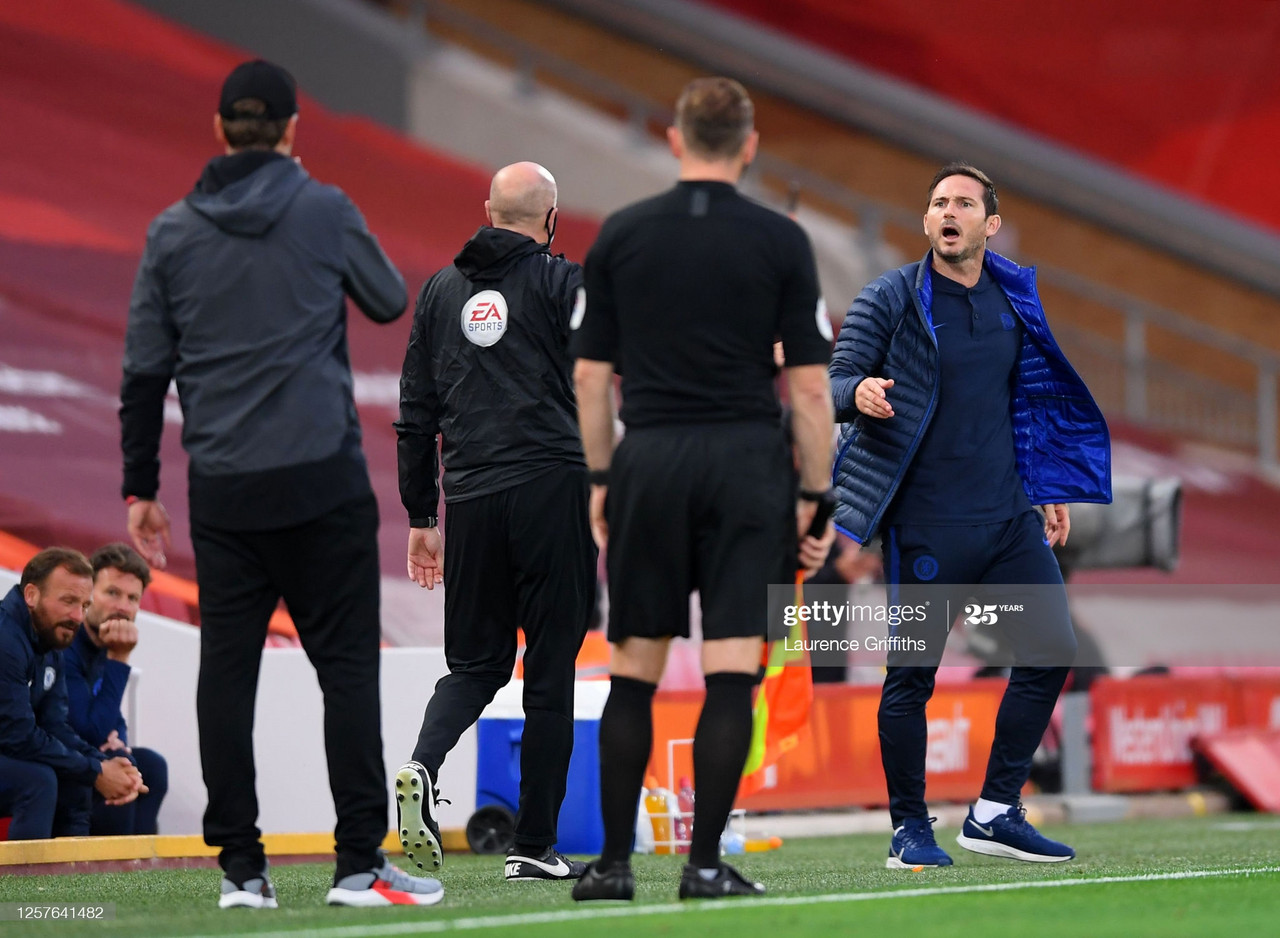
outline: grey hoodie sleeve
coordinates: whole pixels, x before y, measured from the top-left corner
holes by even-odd
[[[345,195],[342,201],[343,248],[345,261],[343,288],[365,315],[376,322],[383,323],[393,321],[403,313],[407,304],[407,295],[404,280],[382,250],[376,238],[371,234],[361,213]]]
[[[138,269],[130,302],[125,340],[120,412],[122,451],[124,459],[123,495],[154,499],[159,483],[158,449],[163,428],[164,399],[176,362],[178,337],[170,311],[161,268],[159,247],[161,219],[157,219],[149,229],[145,250]]]

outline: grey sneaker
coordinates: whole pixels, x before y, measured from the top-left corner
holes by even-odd
[[[278,905],[274,888],[269,878],[266,866],[259,874],[238,882],[224,876],[221,882],[221,892],[218,903],[220,909],[234,908],[277,909]]]
[[[425,767],[419,763],[411,761],[402,766],[396,775],[395,782],[399,838],[405,854],[419,869],[439,870],[443,864],[440,829],[436,816],[438,793]]]
[[[413,876],[399,869],[383,856],[381,866],[374,870],[349,875],[335,882],[327,895],[327,904],[360,907],[378,907],[396,905],[432,905],[441,901],[444,896],[443,886],[437,879]]]

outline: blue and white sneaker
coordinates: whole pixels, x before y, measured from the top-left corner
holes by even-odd
[[[885,868],[919,871],[924,868],[946,867],[953,864],[952,858],[937,845],[931,825],[936,818],[908,818],[894,832]]]
[[[1006,814],[999,816],[986,825],[977,824],[971,808],[956,842],[963,848],[976,853],[1031,862],[1061,862],[1073,859],[1076,853],[1071,847],[1047,838],[1025,819],[1026,809],[1020,804],[1011,807]]]

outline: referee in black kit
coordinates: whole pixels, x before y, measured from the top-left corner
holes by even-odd
[[[796,223],[738,194],[735,185],[758,148],[751,102],[741,84],[723,77],[694,80],[683,90],[668,140],[681,169],[675,188],[623,209],[607,219],[585,263],[585,303],[575,311],[573,348],[582,437],[591,479],[591,524],[597,543],[609,546],[611,690],[599,727],[604,848],[572,890],[576,900],[632,899],[635,885],[629,862],[639,794],[652,743],[652,701],[673,636],[689,636],[688,595],[701,592],[705,700],[692,747],[697,796],[691,851],[678,888],[681,899],[761,894],[765,888],[719,860],[719,840],[737,791],[751,735],[752,695],[766,631],[767,585],[794,581],[799,532],[806,532],[829,483],[833,415],[826,370],[832,340],[808,239]],[[782,432],[772,344],[779,336],[784,347],[801,487],[796,499],[793,459]],[[835,536],[829,524],[822,539],[805,537],[801,549],[805,567],[820,567]],[[624,437],[615,454],[611,384],[615,371],[622,375]]]

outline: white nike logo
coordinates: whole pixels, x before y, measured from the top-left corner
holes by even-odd
[[[975,821],[971,820],[971,822],[976,829],[988,837],[994,837],[993,828],[984,828]]]
[[[558,876],[566,875],[570,870],[569,866],[561,857],[557,856],[555,865],[553,866],[547,864],[539,861],[538,865],[548,872]]]
[[[505,875],[509,877],[518,876],[523,873],[522,864],[530,864],[544,871],[552,877],[564,877],[570,873],[571,868],[562,857],[556,856],[554,864],[533,858],[521,857],[513,860],[509,858],[505,866]]]

